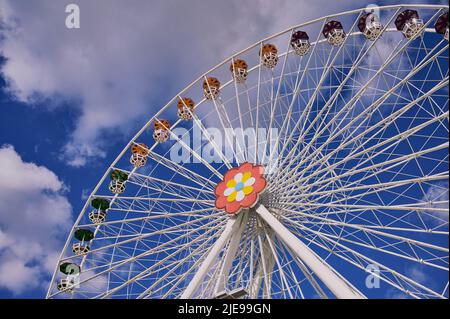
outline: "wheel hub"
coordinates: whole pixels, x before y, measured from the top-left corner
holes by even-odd
[[[215,189],[215,193],[216,197],[215,206],[218,209],[223,209],[226,213],[236,215],[243,209],[247,209],[253,207],[258,203],[260,194],[264,191],[267,185],[267,182],[264,176],[264,167],[260,165],[256,165],[251,163],[246,162],[238,167],[230,169],[224,176],[222,181],[218,183]]]

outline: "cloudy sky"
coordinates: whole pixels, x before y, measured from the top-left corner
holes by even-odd
[[[88,194],[109,164],[132,136],[160,107],[192,80],[234,52],[287,27],[324,15],[361,7],[374,1],[331,0],[154,0],[150,1],[138,0],[72,0],[0,0],[0,176],[0,297],[42,297],[65,237]],[[67,29],[65,25],[65,6],[70,3],[78,3],[81,13],[81,29]],[[390,2],[375,2],[382,6]],[[430,3],[441,1],[422,1]]]

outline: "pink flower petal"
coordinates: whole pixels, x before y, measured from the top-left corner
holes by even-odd
[[[242,172],[251,171],[253,167],[254,166],[250,163],[246,162],[244,163],[239,167],[239,171]]]
[[[257,194],[254,192],[245,197],[243,201],[241,202],[241,206],[247,208],[248,208],[255,204],[255,203],[257,199]]]
[[[266,187],[266,180],[263,178],[257,178],[256,181],[253,186],[254,190],[254,192],[259,193],[263,191]]]
[[[232,203],[227,203],[226,208],[225,206],[225,211],[230,214],[235,214],[239,211],[241,207],[240,203],[236,202],[230,202]]]
[[[222,196],[218,196],[220,197],[217,197],[215,202],[215,206],[217,209],[221,209],[225,208],[227,204],[227,200],[226,197]]]
[[[264,173],[264,167],[260,165],[257,165],[252,168],[252,176],[256,177],[258,176],[262,176]]]

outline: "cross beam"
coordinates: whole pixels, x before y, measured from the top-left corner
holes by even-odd
[[[256,210],[259,215],[271,228],[288,247],[305,263],[330,290],[338,299],[361,299],[366,297],[352,287],[339,276],[336,272],[323,262],[323,260],[317,255],[305,244],[300,240],[269,212],[265,206],[259,205]]]

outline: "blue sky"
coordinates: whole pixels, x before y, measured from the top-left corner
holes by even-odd
[[[0,0],[0,129],[0,161],[5,172],[1,173],[0,190],[0,268],[0,297],[43,297],[48,284],[50,272],[69,228],[80,211],[86,197],[102,175],[109,164],[138,129],[167,101],[193,79],[235,51],[289,26],[328,14],[358,8],[374,2],[370,1],[253,0],[245,1],[174,1],[105,1]],[[64,27],[66,5],[71,2],[79,4],[81,12],[81,29],[71,30]],[[426,3],[442,3],[439,1],[422,1]],[[382,6],[390,2],[375,2]]]

